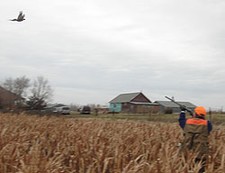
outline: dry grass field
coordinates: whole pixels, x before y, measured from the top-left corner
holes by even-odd
[[[186,162],[183,157],[178,155],[178,144],[182,137],[182,132],[177,123],[153,122],[145,121],[123,120],[111,120],[88,118],[73,118],[38,116],[0,114],[0,173],[178,173],[187,172],[192,169],[195,173],[199,169],[199,165],[194,165],[192,157]],[[211,150],[207,168],[208,173],[225,173],[225,126],[217,125],[214,129],[210,136],[210,146]]]

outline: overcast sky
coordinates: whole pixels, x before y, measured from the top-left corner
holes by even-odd
[[[9,0],[1,2],[0,10],[0,82],[9,77],[14,78],[24,76],[31,79],[41,76],[47,78],[54,91],[54,102],[69,104],[106,104],[120,93],[141,92],[153,102],[157,100],[166,100],[165,95],[172,97],[179,101],[187,101],[210,108],[225,108],[225,62],[224,58],[225,52],[225,0],[219,0],[34,0]],[[24,11],[26,20],[22,22],[13,22],[8,19],[17,18],[19,11]]]

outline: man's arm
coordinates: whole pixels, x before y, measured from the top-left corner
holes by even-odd
[[[186,121],[186,116],[185,111],[181,111],[178,121],[179,121],[179,124],[182,129],[185,127]]]
[[[209,134],[212,130],[212,124],[209,120],[207,124],[208,128],[208,132]]]

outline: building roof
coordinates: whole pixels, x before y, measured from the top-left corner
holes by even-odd
[[[137,93],[129,93],[121,94],[119,95],[109,102],[110,103],[126,103],[130,102],[135,98],[141,94],[142,96],[146,98],[146,100],[148,100],[151,104],[151,101],[145,96],[144,95],[144,94],[140,92],[135,92]]]
[[[157,103],[161,105],[161,106],[168,107],[180,107],[180,106],[171,101],[155,101],[155,103]],[[178,103],[185,106],[189,108],[194,108],[197,106],[189,102],[176,101],[178,102],[176,103]]]

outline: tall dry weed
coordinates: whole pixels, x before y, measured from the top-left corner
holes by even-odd
[[[48,117],[30,116],[22,114],[18,115],[0,114],[0,172],[3,173],[176,173],[187,172],[190,170],[197,172],[201,165],[194,165],[194,159],[185,160],[178,153],[179,148],[178,145],[182,137],[182,131],[176,123],[139,122],[122,120],[114,120],[114,121],[94,119],[77,119],[58,117]],[[225,126],[217,126],[210,136],[210,154],[207,167],[207,171],[211,173],[221,173],[225,172]]]

